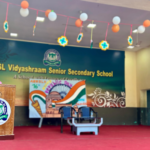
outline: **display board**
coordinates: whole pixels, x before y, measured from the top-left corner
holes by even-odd
[[[76,111],[80,106],[87,106],[86,91],[86,87],[85,80],[54,80],[34,79],[36,80],[30,79],[29,82],[30,87],[29,90],[29,117],[32,118],[50,118],[55,117],[53,118],[61,117],[61,115],[59,112],[59,108],[63,106],[70,106],[75,108]]]
[[[63,47],[56,45],[43,44],[39,43],[34,43],[14,41],[4,40],[0,40],[0,78],[2,83],[16,85],[16,93],[15,106],[29,106],[29,79],[36,80],[44,79],[49,80],[86,80],[86,91],[87,107],[125,107],[125,57],[125,52],[121,51],[111,50],[103,51],[99,49],[82,48],[76,47]]]

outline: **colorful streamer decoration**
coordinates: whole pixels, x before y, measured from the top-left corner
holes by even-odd
[[[133,40],[131,36],[130,37],[129,35],[127,40],[129,45],[132,45],[133,44]]]
[[[90,43],[90,47],[92,50],[93,46],[93,40],[91,40]]]
[[[109,43],[108,42],[103,40],[103,42],[102,40],[99,44],[100,49],[106,51],[108,48],[109,50]]]
[[[63,36],[59,37],[57,41],[61,47],[62,45],[64,48],[67,44],[68,46],[68,40],[66,36]]]
[[[93,38],[92,40],[93,34],[93,28],[91,28],[91,35],[90,46],[91,50],[93,47]],[[92,21],[92,25],[93,23],[95,21]]]
[[[79,33],[77,37],[77,42],[80,43],[81,42],[83,37],[83,33]]]
[[[37,21],[35,21],[35,25],[33,27],[33,36],[35,36],[35,32],[36,26]],[[38,9],[37,12],[36,19],[38,15]]]
[[[33,37],[35,35],[35,31],[36,27],[34,24],[33,29]]]
[[[5,21],[3,24],[4,31],[7,33],[9,29],[8,21]]]

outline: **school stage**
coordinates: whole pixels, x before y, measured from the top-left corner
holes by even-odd
[[[60,126],[41,126],[43,127],[39,128],[36,126],[24,127],[20,126],[22,127],[15,127],[15,139],[13,140],[4,140],[0,141],[0,148],[3,150],[99,150],[97,149],[106,150],[150,150],[150,127],[148,126],[102,126],[101,125],[99,134],[96,136],[93,134],[88,133],[84,133],[79,136],[73,135],[70,130],[70,126],[64,126],[64,132],[60,134]]]

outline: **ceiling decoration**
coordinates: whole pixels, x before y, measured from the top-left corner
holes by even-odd
[[[77,37],[77,42],[80,43],[81,42],[83,37],[83,33],[80,32]],[[81,27],[81,29],[82,29],[82,28]]]
[[[93,47],[93,28],[91,28],[91,35],[90,46],[91,50]],[[92,25],[93,23],[95,21],[92,21]]]
[[[132,31],[132,27],[134,26],[138,26],[137,30],[139,34],[140,33],[144,33],[146,29],[146,28],[150,26],[150,22],[149,20],[145,20],[143,23],[143,25],[136,24],[124,23],[121,22],[121,18],[117,16],[113,17],[112,22],[107,21],[95,20],[89,19],[89,17],[90,15],[84,12],[81,12],[78,19],[78,17],[68,16],[70,15],[59,14],[50,9],[44,10],[42,10],[34,8],[29,7],[29,2],[28,2],[25,0],[23,1],[22,1],[20,5],[4,1],[0,1],[0,2],[5,3],[7,4],[6,17],[6,18],[3,24],[4,31],[7,33],[9,29],[8,20],[7,21],[8,15],[8,13],[9,5],[13,5],[18,7],[22,7],[20,9],[20,15],[25,18],[28,16],[31,16],[29,15],[30,11],[28,10],[36,11],[36,18],[38,17],[39,13],[44,13],[46,17],[47,18],[52,22],[57,21],[59,15],[60,16],[64,18],[67,18],[67,20],[65,28],[64,35],[57,38],[57,42],[58,42],[60,46],[64,46],[68,45],[69,38],[66,37],[66,33],[69,20],[70,19],[75,19],[74,25],[76,26],[74,27],[80,28],[80,33],[76,34],[77,38],[76,37],[76,42],[79,43],[81,42],[83,38],[84,30],[82,31],[83,26],[85,26],[87,22],[97,23],[101,23],[106,24],[107,27],[105,35],[105,40],[103,40],[100,42],[99,43],[99,47],[100,49],[105,51],[111,47],[109,46],[113,43],[108,44],[110,43],[107,41],[107,37],[109,29],[109,25],[112,24],[112,28],[111,29],[114,33],[118,33],[121,30],[120,25],[129,26],[131,27],[130,34],[131,35],[127,37],[128,44],[131,45],[133,44]],[[90,48],[93,48],[93,35],[98,33],[93,33],[93,28],[95,27],[90,27],[91,29],[91,33]],[[35,36],[35,31],[39,30],[38,29],[37,24],[37,20],[35,20],[35,22],[33,26],[31,28],[33,27],[33,36]],[[113,35],[116,36],[118,35]],[[103,32],[102,30],[101,32]],[[12,28],[11,29],[12,31]]]
[[[133,43],[133,41],[132,36],[128,36],[128,39],[127,40],[129,45],[132,45]]]
[[[68,40],[66,36],[65,35],[66,35],[67,27],[69,19],[69,16],[67,19],[66,27],[65,27],[64,36],[59,37],[57,41],[61,47],[62,45],[64,48],[67,44],[68,46]]]
[[[105,37],[105,41],[101,41],[99,44],[100,49],[104,51],[107,51],[105,50],[109,49],[109,44],[106,40],[107,40],[108,29],[110,24],[110,23],[107,24],[107,28]]]
[[[9,3],[7,3],[6,18],[3,24],[3,28],[6,33],[7,33],[9,29],[8,20],[7,22],[8,11]]]
[[[35,32],[37,20],[35,20],[35,25],[33,27],[33,36],[35,36]],[[37,12],[36,19],[38,16],[38,9]]]
[[[20,15],[23,17],[27,17],[29,14],[29,9],[28,11],[29,3],[28,2],[24,0],[24,1],[21,2],[21,4]],[[8,2],[8,4],[9,4],[9,3]]]

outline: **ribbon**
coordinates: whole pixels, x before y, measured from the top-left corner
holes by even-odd
[[[108,22],[107,27],[105,38],[105,42],[106,41],[108,32],[109,25],[110,23],[109,24]]]
[[[64,37],[66,35],[67,25],[68,25],[69,17],[67,17],[67,21],[64,33]]]

